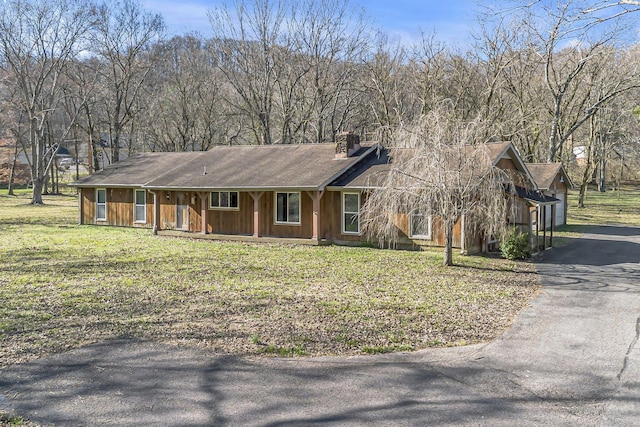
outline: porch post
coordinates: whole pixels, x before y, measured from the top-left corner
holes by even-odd
[[[153,229],[155,235],[156,234],[161,230],[160,223],[160,191],[151,191],[154,196],[154,225]]]
[[[542,205],[542,214],[543,220],[542,218],[543,234],[543,250],[546,250],[547,246],[547,240],[546,235],[547,237],[546,228],[546,222],[547,212],[546,205]]]
[[[534,212],[534,213],[536,220],[536,252],[540,252],[540,205],[534,205],[536,206]]]
[[[318,241],[319,237],[319,230],[320,214],[319,216],[320,208],[320,201],[324,193],[324,189],[323,191],[312,192],[308,191],[306,192],[312,200],[313,202],[312,230],[312,240]]]
[[[260,223],[259,206],[259,202],[264,192],[248,192],[252,198],[254,203],[253,214],[253,237],[256,238],[260,237],[259,227]]]
[[[553,247],[553,232],[555,227],[556,209],[556,204],[552,204],[551,207],[551,220],[550,239],[550,247]]]
[[[207,201],[208,193],[206,192],[198,192],[198,196],[200,197],[201,203],[201,234],[205,235],[208,234],[207,225],[207,211],[208,213],[207,205]]]

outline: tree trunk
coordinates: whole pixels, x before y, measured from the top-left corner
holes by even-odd
[[[30,121],[30,140],[32,147],[31,174],[32,178],[33,188],[31,204],[43,205],[43,201],[42,196],[45,179],[44,156],[44,144],[42,140],[38,138],[37,131],[37,119],[33,118]],[[31,118],[35,115],[31,110],[30,112]]]
[[[36,178],[33,181],[33,192],[31,204],[38,205],[43,205],[42,193],[43,191],[43,185],[44,181],[42,177],[41,176]]]
[[[445,234],[444,257],[444,266],[452,266],[453,264],[452,256],[453,250],[453,228],[454,224],[449,221],[445,221]]]
[[[11,196],[15,195],[13,190],[15,177],[15,170],[17,165],[18,157],[18,144],[17,139],[14,148],[14,150],[9,177],[8,188],[8,195],[12,195]]]
[[[599,171],[599,192],[603,193],[606,192],[606,160],[603,152],[601,155]]]
[[[587,185],[588,185],[583,179],[583,181],[580,186],[578,202],[578,208],[583,208],[585,207],[584,202],[587,190]]]

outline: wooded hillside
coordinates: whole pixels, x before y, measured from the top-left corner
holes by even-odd
[[[516,145],[527,162],[562,161],[579,184],[591,181],[597,170],[601,183],[636,178],[638,151],[638,89],[640,78],[637,28],[640,5],[628,0],[543,2],[503,1],[500,9],[477,9],[471,46],[449,46],[427,31],[416,43],[398,42],[375,28],[369,15],[346,0],[240,0],[210,9],[210,34],[188,34],[167,38],[163,17],[146,10],[138,0],[99,3],[93,0],[7,1],[0,12],[0,136],[9,137],[31,160],[35,204],[58,146],[64,146],[92,170],[136,152],[205,150],[216,144],[264,144],[329,142],[341,131],[349,130],[369,139],[392,145],[394,131],[402,124],[414,123],[444,101],[454,107],[454,118],[463,123],[478,119],[487,124],[486,141],[509,140]]]

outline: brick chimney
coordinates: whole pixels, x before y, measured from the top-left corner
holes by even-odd
[[[335,158],[346,158],[351,156],[360,149],[360,141],[359,136],[350,132],[344,132],[336,135],[335,150]]]

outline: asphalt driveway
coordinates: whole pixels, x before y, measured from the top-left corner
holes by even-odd
[[[264,426],[317,425],[485,425],[489,426],[536,425],[636,425],[640,424],[640,243],[640,229],[628,227],[593,227],[587,234],[565,246],[547,252],[538,267],[544,289],[518,317],[512,328],[492,343],[458,348],[427,350],[416,353],[344,358],[262,359],[218,356],[195,350],[127,340],[95,345],[0,370],[0,410],[10,410],[44,425],[78,426],[83,425],[189,426],[218,425]]]

